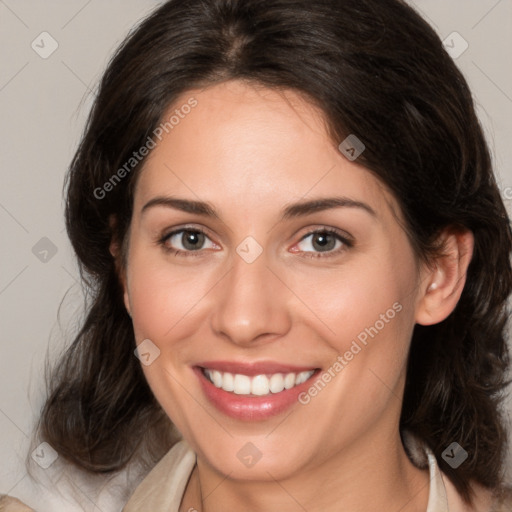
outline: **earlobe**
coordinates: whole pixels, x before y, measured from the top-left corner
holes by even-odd
[[[123,296],[125,307],[129,316],[132,317],[131,309],[128,292],[127,293],[126,286],[124,286],[124,292]]]
[[[118,273],[119,280],[123,290],[123,299],[125,307],[129,316],[132,317],[130,301],[129,297],[127,284],[126,281],[125,269],[120,265],[119,264]]]
[[[109,249],[115,261],[115,266],[119,281],[123,290],[123,298],[126,310],[131,318],[131,308],[127,289],[125,271],[123,267],[120,262],[120,258],[119,249],[117,245],[113,242],[112,242]]]
[[[126,270],[120,262],[120,256],[117,250],[115,248],[113,254],[111,248],[111,252],[116,262],[116,270],[118,277],[120,283],[123,291],[123,299],[125,307],[129,316],[132,316],[127,284],[126,279],[126,273],[125,275]]]
[[[121,247],[119,242],[115,235],[114,236],[116,225],[116,220],[115,216],[111,215],[109,219],[109,223],[112,234],[111,241],[109,245],[109,251],[113,258],[115,263],[116,272],[121,285],[123,290],[123,300],[127,311],[129,316],[132,316],[131,312],[131,308],[126,284],[125,271],[121,262]]]
[[[416,323],[423,325],[431,325],[439,323],[448,317],[455,308],[460,298],[466,281],[467,271],[472,257],[474,244],[474,237],[471,231],[458,231],[447,229],[440,235],[443,251],[442,255],[437,257],[433,265],[425,272],[419,292],[419,298],[416,309]]]

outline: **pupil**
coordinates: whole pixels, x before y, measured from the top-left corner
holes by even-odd
[[[329,234],[316,234],[314,238],[313,244],[315,247],[315,249],[321,248],[319,249],[333,249],[334,247],[335,241],[333,236]]]
[[[185,232],[183,235],[183,239],[182,241],[183,245],[186,249],[193,250],[197,250],[202,244],[200,243],[204,237],[204,233],[192,232]]]

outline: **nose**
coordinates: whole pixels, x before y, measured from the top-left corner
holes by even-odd
[[[247,262],[237,254],[234,254],[232,266],[230,270],[214,289],[216,294],[213,298],[214,308],[211,318],[211,326],[216,335],[225,337],[235,344],[241,346],[248,346],[270,342],[287,333],[291,326],[291,318],[289,309],[290,293],[281,280],[276,277],[276,271],[269,268],[264,252],[252,263]]]

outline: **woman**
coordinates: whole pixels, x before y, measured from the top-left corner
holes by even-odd
[[[40,424],[41,437],[73,464],[91,473],[112,473],[139,459],[153,467],[125,505],[124,511],[308,510],[463,511],[512,510],[503,471],[507,434],[501,409],[508,359],[504,334],[511,283],[509,220],[492,173],[490,158],[466,83],[432,29],[409,6],[398,0],[189,0],[169,0],[125,40],[105,73],[85,133],[69,172],[66,219],[69,234],[93,299],[84,326],[55,372]]]

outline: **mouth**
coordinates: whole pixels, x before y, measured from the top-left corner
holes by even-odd
[[[252,421],[261,421],[281,413],[297,404],[300,393],[306,390],[321,371],[318,367],[302,367],[263,362],[259,363],[206,362],[192,367],[198,378],[205,397],[217,410],[226,415],[239,420]]]

